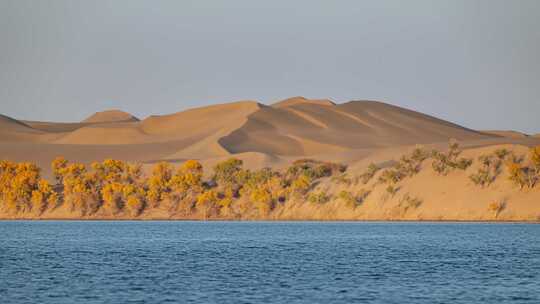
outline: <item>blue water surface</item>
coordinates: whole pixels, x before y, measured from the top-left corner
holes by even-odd
[[[202,222],[158,221],[152,222],[120,221],[0,221],[0,303],[7,303],[525,303],[540,303],[540,225],[528,224],[455,223],[406,223],[296,222]]]

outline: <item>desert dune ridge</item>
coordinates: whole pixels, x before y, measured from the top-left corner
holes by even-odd
[[[268,105],[249,100],[201,107],[166,115],[153,115],[140,120],[131,114],[118,110],[110,110],[96,113],[81,122],[67,123],[21,121],[5,116],[0,116],[0,159],[18,162],[31,162],[41,168],[41,175],[50,182],[54,180],[50,163],[59,156],[87,166],[94,162],[112,159],[141,164],[141,170],[148,175],[156,164],[164,161],[177,166],[191,159],[197,160],[205,169],[203,178],[210,178],[215,165],[232,158],[242,160],[244,169],[257,170],[268,167],[274,170],[284,170],[300,159],[312,159],[318,161],[348,165],[347,174],[358,174],[372,162],[382,167],[395,163],[401,156],[420,145],[427,149],[445,151],[449,140],[458,140],[464,155],[471,155],[472,160],[478,158],[480,151],[494,151],[503,147],[526,154],[528,148],[540,145],[540,138],[536,135],[529,135],[514,131],[477,131],[431,116],[382,102],[366,100],[338,104],[328,99],[309,99],[302,97],[294,97]],[[536,199],[537,191],[516,192],[510,183],[497,180],[491,187],[473,188],[468,174],[451,173],[439,184],[433,184],[439,177],[428,174],[429,170],[424,170],[402,184],[399,191],[410,189],[425,201],[422,208],[435,204],[458,204],[461,209],[442,214],[436,205],[433,212],[425,210],[420,214],[409,212],[394,219],[450,219],[489,220],[488,216],[480,209],[470,214],[463,213],[474,196],[483,195],[482,201],[504,200],[494,195],[517,197],[516,202]],[[357,215],[336,215],[331,203],[320,207],[308,219],[393,219],[391,215],[374,211]],[[524,208],[519,214],[501,213],[501,217],[510,220],[535,220],[536,207]],[[313,191],[333,193],[336,197],[343,189],[324,179],[319,181]],[[301,219],[304,215],[283,209],[277,219]],[[448,194],[457,187],[465,188],[463,197]],[[377,204],[381,204],[383,194],[373,190],[370,197],[380,196]],[[363,206],[365,212],[370,205],[371,197]],[[316,208],[302,205],[309,210]],[[148,218],[155,216],[147,213]]]
[[[94,113],[81,122],[67,123],[21,121],[5,116],[0,116],[0,152],[3,158],[15,161],[32,161],[44,168],[57,156],[63,156],[74,161],[88,163],[109,158],[142,162],[170,161],[186,159],[198,159],[202,161],[229,157],[238,154],[251,164],[265,165],[260,161],[249,161],[246,155],[263,156],[269,166],[284,165],[295,159],[305,157],[331,159],[340,162],[348,162],[358,160],[363,151],[373,151],[417,145],[445,144],[452,138],[459,140],[463,147],[513,143],[531,146],[538,143],[538,137],[521,135],[512,131],[476,131],[434,117],[379,101],[361,100],[337,104],[329,99],[310,99],[298,96],[266,105],[250,100],[200,107],[166,115],[152,115],[141,120],[130,114],[117,109]]]

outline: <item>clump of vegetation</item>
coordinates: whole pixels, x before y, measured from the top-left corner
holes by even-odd
[[[348,208],[355,208],[363,203],[365,199],[369,196],[370,192],[370,191],[362,189],[356,196],[352,192],[343,190],[339,192],[338,197]]]
[[[429,156],[428,152],[421,147],[416,147],[410,155],[405,155],[401,157],[399,162],[394,166],[397,168],[401,175],[411,177],[415,175],[420,172],[421,166],[424,160],[428,158]]]
[[[433,169],[440,175],[447,175],[451,171],[455,169],[466,170],[472,163],[472,159],[464,158],[459,156],[462,152],[457,141],[451,140],[449,144],[448,152],[445,153],[435,150],[432,151],[432,156],[433,160],[432,165]]]
[[[380,169],[376,164],[372,163],[370,163],[364,173],[360,175],[360,178],[363,184],[367,184],[379,170]]]
[[[14,214],[42,215],[61,206],[83,216],[105,216],[136,217],[149,214],[156,209],[174,216],[202,218],[268,218],[279,208],[289,201],[299,200],[317,204],[325,204],[333,198],[330,192],[312,190],[325,180],[348,187],[339,193],[336,198],[350,208],[360,206],[370,194],[369,190],[352,191],[349,187],[354,183],[346,173],[345,165],[306,159],[295,162],[286,170],[275,170],[268,168],[257,170],[244,169],[242,161],[234,158],[215,164],[213,175],[205,181],[203,165],[195,160],[189,160],[178,166],[164,162],[156,163],[148,174],[144,174],[141,165],[110,159],[88,165],[70,162],[59,156],[51,164],[54,181],[50,183],[40,176],[40,168],[30,163],[18,163],[0,160],[0,210]],[[499,149],[490,155],[484,155],[479,158],[480,170],[471,176],[471,180],[479,185],[489,185],[501,171],[502,164],[506,163],[510,179],[522,188],[535,186],[540,178],[540,147],[531,149],[527,162],[505,149]],[[403,157],[391,167],[383,170],[377,180],[385,185],[385,198],[396,196],[401,181],[418,173],[428,154],[419,147]],[[449,152],[444,154],[444,165],[450,168],[464,168],[470,164],[470,160],[460,158],[457,145],[451,145]],[[406,211],[419,206],[422,201],[407,194],[400,198],[400,208]],[[367,185],[380,169],[374,164],[370,164],[365,172],[357,178]]]
[[[496,178],[500,174],[502,162],[502,160],[499,155],[495,154],[489,155],[482,155],[478,157],[478,161],[480,162],[480,166],[477,172],[473,173],[469,177],[475,185],[478,185],[482,187],[490,185]]]
[[[399,187],[398,187],[394,185],[391,184],[387,186],[386,189],[385,189],[388,194],[392,197],[399,191]]]
[[[501,201],[494,201],[489,204],[488,209],[489,211],[494,213],[495,218],[497,218],[502,211],[506,208],[506,203]]]
[[[27,212],[34,210],[38,210],[41,212],[50,201],[56,199],[49,184],[40,177],[40,169],[36,166],[30,163],[15,163],[7,161],[0,161],[0,198],[6,205],[8,211],[12,213]],[[54,196],[49,199],[50,195]]]
[[[327,203],[330,199],[331,198],[325,191],[322,191],[318,192],[310,193],[308,196],[308,201],[311,203],[318,204],[322,204]]]
[[[500,160],[502,161],[506,159],[508,157],[512,155],[512,152],[504,148],[502,148],[494,151],[494,155]]]
[[[529,159],[529,164],[523,164],[523,159],[517,157],[513,157],[507,160],[506,165],[507,169],[509,173],[509,178],[513,183],[517,185],[522,189],[526,187],[531,188],[535,187],[540,179],[540,146],[530,148]]]
[[[403,155],[398,162],[397,162],[390,168],[384,170],[379,177],[378,181],[387,185],[386,192],[393,197],[399,190],[399,187],[395,185],[407,177],[412,177],[420,172],[422,163],[428,157],[428,153],[424,149],[420,147],[416,147],[410,155]]]
[[[402,210],[403,214],[404,214],[409,210],[413,209],[417,209],[422,203],[422,200],[416,197],[410,196],[407,192],[399,201],[398,207]]]
[[[389,184],[395,184],[402,180],[406,175],[398,168],[400,167],[395,167],[393,168],[385,169],[381,174],[379,177],[379,182]]]
[[[287,175],[290,177],[297,177],[301,175],[305,175],[314,180],[319,178],[326,177],[345,172],[347,168],[347,166],[343,164],[328,162],[323,162],[311,159],[301,159],[293,162],[292,166],[287,169]]]
[[[353,182],[351,178],[350,179],[346,173],[342,173],[344,174],[337,175],[332,177],[331,180],[333,182],[341,185],[345,185],[350,186],[352,183]]]

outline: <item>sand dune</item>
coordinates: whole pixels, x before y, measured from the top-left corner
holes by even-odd
[[[128,122],[139,121],[138,118],[128,113],[119,110],[113,109],[115,110],[108,110],[96,113],[83,120],[82,122],[87,123],[94,123],[115,122]]]
[[[32,121],[21,121],[24,123],[34,129],[39,130],[50,133],[62,133],[71,132],[85,126],[91,125],[91,123],[78,123],[54,122]]]
[[[529,137],[529,135],[521,132],[509,130],[484,130],[481,132],[488,134],[493,135],[510,138],[524,138]]]
[[[3,132],[10,131],[21,132],[38,133],[26,124],[10,117],[3,115],[0,114],[0,130],[5,131]]]
[[[188,159],[200,159],[208,178],[217,163],[232,157],[241,159],[247,169],[273,168],[281,170],[300,158],[311,158],[323,161],[340,162],[348,165],[347,177],[360,176],[372,162],[383,168],[392,166],[404,154],[421,144],[428,152],[432,149],[446,150],[449,138],[457,139],[464,150],[463,156],[475,159],[498,148],[507,148],[521,155],[527,154],[528,147],[540,145],[540,136],[511,131],[476,131],[431,116],[377,101],[352,101],[338,105],[327,99],[314,100],[301,97],[293,97],[268,106],[252,101],[242,101],[191,109],[167,115],[153,116],[140,120],[130,114],[116,110],[99,112],[78,123],[66,123],[23,121],[0,115],[0,158],[14,161],[31,161],[41,167],[46,178],[51,178],[50,162],[58,156],[86,164],[108,158],[142,163],[144,172],[149,173],[156,162],[167,161],[178,165]],[[375,183],[377,175],[367,184],[360,183],[344,185],[330,177],[316,182],[312,193],[325,192],[333,198],[325,204],[313,204],[306,200],[289,202],[276,208],[267,219],[286,219],[410,220],[494,220],[494,215],[488,205],[493,202],[504,202],[506,208],[497,215],[497,220],[536,220],[540,219],[539,187],[522,192],[508,180],[507,172],[503,172],[491,186],[484,188],[473,185],[469,177],[478,167],[478,161],[465,171],[455,171],[443,177],[435,173],[431,167],[430,160],[426,160],[418,174],[399,182],[396,196],[388,197],[386,186]],[[358,207],[352,209],[339,200],[340,192],[360,193],[365,190],[370,190],[369,197]],[[66,206],[45,214],[44,218],[77,218]],[[144,214],[140,218],[167,218],[181,217],[156,208]],[[406,194],[418,198],[422,203],[414,209],[403,209],[402,203]]]
[[[0,154],[5,159],[34,161],[47,169],[51,160],[58,155],[63,155],[75,161],[89,162],[109,157],[132,161],[151,162],[162,160],[172,161],[192,158],[206,160],[242,155],[248,164],[267,163],[260,160],[262,156],[280,161],[268,161],[269,164],[290,162],[300,157],[310,157],[333,161],[354,162],[364,157],[390,149],[402,150],[417,144],[444,146],[450,138],[459,139],[464,147],[479,147],[497,144],[518,143],[531,146],[540,142],[539,138],[513,135],[518,133],[494,131],[484,132],[475,131],[431,116],[377,101],[352,101],[338,105],[327,99],[307,99],[303,97],[293,97],[267,106],[254,101],[241,101],[196,108],[167,115],[152,116],[140,121],[132,115],[118,110],[112,110],[95,113],[81,123],[64,123],[29,121],[21,121],[0,115]]]
[[[289,107],[290,106],[300,104],[314,104],[332,106],[336,104],[332,101],[328,99],[305,99],[307,98],[300,96],[296,96],[298,97],[292,97],[272,104],[271,106],[277,108]]]
[[[54,141],[54,143],[65,144],[91,144],[95,145],[128,144],[152,142],[152,137],[142,132],[138,126],[129,124],[119,124],[103,125],[100,124],[96,125],[85,126],[77,129]]]
[[[24,123],[10,117],[0,114],[0,141],[11,142],[15,142],[26,141],[31,142],[38,141],[40,136],[44,134],[42,131],[34,129],[28,125]]]

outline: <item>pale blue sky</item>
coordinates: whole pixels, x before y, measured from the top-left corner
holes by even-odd
[[[376,99],[423,112],[476,129],[515,129],[532,133],[540,131],[540,1],[457,0],[441,1],[321,1],[313,0],[233,1],[148,1],[0,0],[0,112],[19,119],[77,121],[97,111],[109,108],[119,108],[141,117],[174,112],[196,106],[251,98],[266,103],[297,95],[316,98],[330,98],[339,103],[354,99]]]

